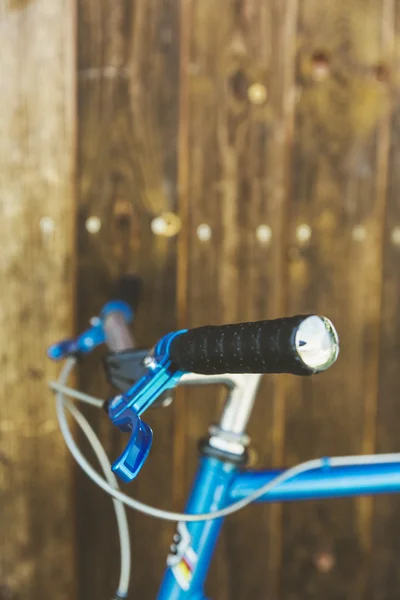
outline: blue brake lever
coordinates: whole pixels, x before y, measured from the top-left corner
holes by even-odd
[[[107,303],[102,309],[99,316],[91,318],[91,323],[92,327],[87,330],[74,339],[69,339],[63,340],[52,345],[47,352],[49,358],[53,360],[61,360],[69,356],[73,356],[79,354],[86,354],[106,342],[104,327],[104,320],[111,312],[118,312],[122,313],[127,323],[131,323],[134,317],[134,313],[128,304],[122,301],[113,300]]]
[[[111,421],[124,432],[132,432],[129,441],[124,451],[112,466],[113,472],[126,483],[132,481],[137,475],[147,459],[152,443],[152,430],[146,423],[141,420],[140,415],[153,404],[153,403],[163,392],[176,386],[177,383],[184,373],[173,369],[171,363],[169,352],[170,345],[173,339],[188,330],[183,330],[165,335],[156,345],[153,357],[148,357],[148,373],[142,377],[125,393],[117,396],[109,402],[107,409]]]

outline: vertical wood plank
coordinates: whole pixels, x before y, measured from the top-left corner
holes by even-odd
[[[58,370],[46,357],[46,347],[62,336],[71,336],[73,319],[74,258],[75,73],[75,5],[73,0],[57,3],[50,0],[22,1],[6,1],[0,2],[0,34],[2,42],[0,57],[0,235],[1,239],[0,284],[2,298],[0,314],[1,356],[0,450],[0,597],[36,600],[55,596],[61,600],[74,598],[75,571],[72,518],[70,462],[57,423],[53,398],[47,387],[47,381],[56,377]]]
[[[139,346],[148,348],[161,336],[176,327],[175,288],[176,238],[153,235],[151,228],[152,221],[164,213],[176,210],[176,162],[179,59],[178,6],[176,2],[161,0],[130,2],[124,0],[93,2],[81,0],[79,4],[80,27],[79,38],[79,223],[78,227],[79,269],[78,303],[80,328],[84,327],[89,319],[110,296],[115,281],[123,274],[134,272],[142,278],[143,290],[134,330]],[[119,555],[115,528],[109,500],[79,474],[78,503],[79,518],[80,570],[79,590],[81,598],[110,596],[116,584]],[[155,598],[174,526],[139,515],[130,514],[132,540],[132,595],[145,599]],[[173,411],[160,411],[146,413],[146,419],[154,430],[154,446],[145,468],[136,482],[126,488],[129,493],[153,504],[170,506],[172,499],[172,443]],[[127,439],[112,427],[104,415],[91,417],[110,455],[116,458]],[[81,382],[83,388],[103,396],[110,393],[99,370],[98,356],[82,365]],[[89,232],[94,216],[101,228],[95,234]]]
[[[399,322],[398,315],[400,286],[398,263],[400,232],[400,208],[398,196],[399,182],[398,164],[399,158],[398,136],[400,129],[400,115],[397,97],[398,80],[396,75],[398,67],[400,18],[400,2],[392,2],[391,10],[390,30],[392,30],[392,45],[383,64],[386,70],[387,77],[384,84],[392,89],[392,117],[389,123],[391,134],[391,142],[388,169],[387,206],[383,244],[384,252],[382,295],[382,302],[378,409],[377,414],[377,452],[399,452],[397,423],[399,416],[399,407],[397,387],[399,346]],[[373,526],[373,545],[372,560],[373,568],[371,580],[372,597],[377,600],[383,598],[396,598],[400,593],[400,576],[396,557],[399,551],[399,540],[400,530],[397,516],[400,508],[398,495],[376,497]]]
[[[385,8],[381,1],[321,3],[305,0],[300,5],[298,75],[301,92],[297,106],[290,223],[289,280],[290,313],[313,311],[329,315],[338,327],[341,339],[341,354],[338,364],[326,374],[304,381],[287,378],[286,459],[290,464],[322,455],[356,454],[374,451],[379,349],[380,292],[382,267],[382,236],[385,206],[384,178],[388,149],[388,127],[384,117],[388,104],[388,94],[378,75],[385,50],[382,38],[382,21]],[[281,580],[282,598],[311,598],[368,597],[371,541],[371,501],[339,500],[326,502],[313,502],[285,507],[283,537],[284,545]]]
[[[215,11],[215,3],[204,0],[190,3],[191,50],[185,75],[188,80],[188,163],[187,288],[186,321],[182,325],[191,327],[208,324],[282,316],[284,297],[282,270],[285,230],[285,194],[288,148],[290,144],[293,89],[293,53],[297,3],[268,3],[223,1]],[[275,550],[270,544],[272,539],[277,542],[277,535],[274,529],[277,513],[267,506],[256,506],[228,520],[219,544],[206,589],[208,595],[223,599],[264,598],[275,590],[275,581],[263,575],[276,571]],[[273,402],[281,397],[279,379],[265,378],[249,430],[253,438],[254,464],[269,465],[281,454],[282,432],[278,425],[273,432],[273,420],[282,406]],[[216,419],[221,399],[219,392],[190,389],[181,403],[185,408],[185,452],[186,488],[191,480],[197,463],[197,440],[206,434],[208,425]]]
[[[176,276],[177,310],[177,324],[179,329],[187,328],[188,318],[188,273],[190,268],[189,259],[189,239],[190,233],[189,214],[189,149],[190,143],[189,134],[190,130],[189,93],[189,79],[192,27],[192,1],[180,0],[179,5],[179,19],[180,23],[179,34],[179,52],[180,56],[179,65],[179,104],[177,168],[178,196],[178,209],[182,224],[177,246],[177,272]],[[185,397],[183,388],[178,388],[175,392],[174,419],[173,467],[174,473],[173,484],[173,494],[174,506],[184,507],[186,487],[185,482],[185,463],[186,455],[185,451],[186,411]]]

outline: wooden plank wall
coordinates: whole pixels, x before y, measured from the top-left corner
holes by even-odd
[[[81,330],[112,294],[120,276],[134,272],[142,278],[142,298],[134,331],[139,345],[148,347],[171,328],[265,318],[309,311],[328,314],[339,328],[342,350],[336,368],[308,381],[283,376],[264,379],[249,430],[252,437],[251,466],[289,465],[322,455],[398,451],[397,363],[400,343],[399,294],[400,209],[398,200],[399,66],[400,1],[396,0],[172,0],[66,0],[57,4],[48,0],[2,0],[0,18],[2,37],[15,52],[0,54],[1,119],[1,285],[3,304],[0,322],[4,345],[0,415],[0,598],[110,598],[115,588],[119,565],[118,541],[109,499],[74,468],[73,481],[45,381],[56,373],[43,357],[46,344],[74,328]],[[207,596],[221,600],[319,600],[393,600],[400,597],[398,497],[251,507],[227,520],[207,584]],[[182,507],[197,462],[197,443],[221,407],[221,391],[180,390],[172,408],[147,413],[155,435],[153,452],[138,480],[127,489],[135,497],[163,507]],[[155,596],[174,526],[131,513],[133,574],[132,597],[149,600]],[[111,392],[104,380],[97,353],[80,368],[78,382],[84,390],[107,397]],[[86,411],[112,458],[118,454],[125,441],[102,414]]]
[[[46,383],[59,372],[46,358],[46,346],[59,337],[71,335],[73,320],[75,192],[75,57],[74,4],[70,1],[0,2],[0,33],[2,48],[0,55],[0,232],[1,241],[0,278],[1,299],[0,320],[1,352],[0,443],[0,598],[54,598],[68,600],[76,595],[76,583],[74,555],[71,464],[59,432],[52,399]]]
[[[79,100],[78,177],[79,214],[78,219],[78,325],[83,328],[92,314],[96,314],[104,302],[111,297],[114,282],[126,273],[138,273],[142,281],[142,299],[135,328],[137,343],[142,347],[151,347],[159,337],[176,327],[176,237],[154,236],[151,231],[152,220],[166,213],[177,211],[177,155],[179,75],[178,24],[178,4],[172,1],[154,0],[135,3],[119,0],[95,2],[84,0],[79,3],[78,96]],[[119,565],[118,539],[109,499],[79,474],[77,492],[79,588],[81,597],[111,597],[117,580]],[[173,527],[133,513],[130,517],[132,539],[133,595],[154,598],[165,562],[165,549],[169,547]],[[173,410],[149,413],[148,420],[155,433],[154,449],[142,477],[129,488],[132,495],[154,503],[162,488],[162,502],[172,506]],[[111,455],[116,457],[126,441],[111,427],[104,413],[91,418]],[[92,362],[92,367],[82,366],[80,380],[82,387],[94,393],[103,394],[106,388],[97,356]]]
[[[393,36],[393,3],[372,2],[332,3],[328,7],[309,0],[300,4],[298,37],[300,42],[298,61],[298,82],[302,89],[296,111],[296,132],[292,158],[291,213],[289,235],[296,250],[288,272],[289,310],[316,310],[329,313],[341,332],[341,363],[325,377],[309,382],[291,380],[287,403],[285,456],[290,463],[323,454],[348,454],[371,453],[375,451],[376,406],[377,400],[382,263],[383,225],[385,213],[389,143],[389,122],[386,116],[387,85],[378,78],[379,68],[391,47]],[[283,511],[282,595],[298,597],[370,597],[372,500],[312,502],[298,508],[290,506]],[[310,228],[306,240],[299,235],[305,225]],[[314,66],[308,64],[314,51]],[[319,70],[319,85],[313,81]]]
[[[189,129],[187,133],[188,176],[187,203],[188,225],[186,322],[190,326],[275,317],[282,314],[284,303],[284,253],[287,171],[293,109],[290,101],[293,90],[295,45],[296,9],[295,5],[279,6],[279,2],[259,3],[221,2],[219,12],[212,1],[193,2],[182,27],[190,25],[191,37],[187,61]],[[211,598],[262,598],[276,593],[276,550],[271,543],[277,532],[279,509],[259,506],[228,520],[210,575],[208,591]],[[273,377],[264,380],[251,426],[255,455],[254,465],[278,463],[282,457],[283,424],[282,417],[283,396],[282,381]],[[196,463],[196,440],[207,431],[208,424],[216,418],[216,392],[205,400],[200,390],[191,390],[187,395],[187,410],[185,424],[186,480],[189,481]],[[211,239],[202,241],[204,225],[210,227]],[[244,556],[259,556],[257,561],[246,561],[246,568],[241,568]],[[266,193],[271,201],[265,202]],[[275,55],[274,48],[281,48]]]

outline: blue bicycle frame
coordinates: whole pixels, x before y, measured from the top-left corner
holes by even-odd
[[[278,502],[369,495],[400,492],[400,460],[398,463],[382,464],[370,464],[348,467],[325,467],[304,473],[281,484],[259,498],[257,502]],[[223,518],[202,522],[179,523],[170,555],[167,560],[167,567],[158,596],[158,600],[206,600],[204,593],[204,584],[223,522]],[[245,498],[275,478],[283,471],[248,471],[239,469],[234,464],[213,458],[202,457],[186,509],[187,513],[206,513],[221,509],[234,502]]]
[[[150,450],[152,431],[141,419],[141,415],[164,391],[183,384],[190,385],[217,384],[226,386],[228,390],[225,406],[218,426],[212,426],[209,431],[209,437],[202,449],[202,457],[186,508],[186,514],[200,514],[218,511],[246,498],[278,477],[283,471],[251,471],[243,468],[246,447],[250,440],[245,432],[260,381],[260,375],[227,374],[206,376],[174,372],[169,370],[169,346],[174,337],[183,332],[175,332],[164,337],[155,348],[147,363],[149,371],[127,392],[114,398],[108,408],[109,417],[121,430],[130,432],[130,441],[124,453],[113,465],[113,469],[124,481],[131,481],[138,473]],[[280,502],[393,493],[400,492],[400,454],[378,462],[368,457],[351,466],[338,459],[321,460],[321,467],[303,471],[284,481],[257,498],[258,502]],[[159,591],[158,600],[205,600],[204,584],[223,522],[223,518],[179,523],[167,561],[167,568]],[[76,353],[84,354],[106,341],[112,350],[117,351],[132,348],[133,343],[126,326],[134,317],[128,306],[120,302],[110,302],[103,309],[99,317],[92,321],[92,327],[75,340],[65,340],[51,347],[48,355],[56,361]]]

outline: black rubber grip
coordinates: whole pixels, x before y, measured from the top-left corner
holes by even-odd
[[[301,358],[296,348],[296,333],[302,322],[311,315],[306,315],[272,320],[216,326],[208,326],[192,329],[178,336],[171,342],[170,355],[174,367],[179,370],[202,374],[247,373],[290,373],[296,375],[309,375],[319,371],[306,365]]]

